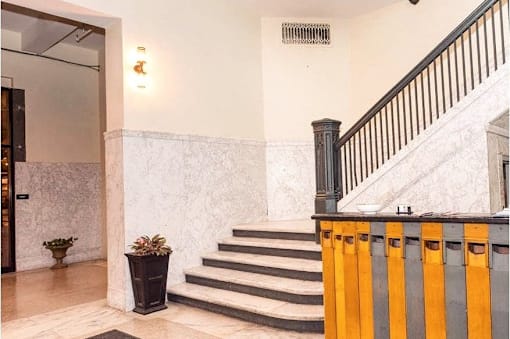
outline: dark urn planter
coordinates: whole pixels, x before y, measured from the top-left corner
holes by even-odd
[[[166,285],[169,259],[169,255],[158,256],[154,255],[150,255],[142,256],[131,253],[125,253],[126,257],[128,258],[131,276],[132,286],[134,294],[135,304],[134,312],[141,314],[147,314],[167,308],[166,303]]]
[[[48,247],[52,252],[52,257],[56,260],[56,264],[55,264],[50,268],[53,269],[58,269],[68,267],[68,265],[63,263],[63,258],[66,257],[66,253],[68,248],[74,246],[71,244],[66,244],[68,245],[64,245],[56,247]]]

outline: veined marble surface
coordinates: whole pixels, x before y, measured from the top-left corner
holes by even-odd
[[[395,212],[397,204],[410,204],[415,212],[442,212],[489,213],[489,190],[488,157],[486,126],[490,121],[508,109],[510,105],[509,90],[509,67],[505,66],[456,105],[429,128],[364,182],[339,202],[339,211],[357,211],[356,205],[363,203],[381,203],[384,211]]]
[[[106,147],[107,196],[110,200],[107,209],[109,221],[108,260],[119,264],[109,266],[109,303],[123,309],[132,309],[133,301],[128,268],[123,253],[130,251],[128,247],[139,235],[163,234],[174,251],[170,258],[168,285],[184,281],[183,269],[201,265],[200,255],[216,250],[218,240],[231,235],[231,227],[237,224],[265,220],[267,210],[266,195],[265,144],[261,142],[221,138],[182,136],[172,134],[122,130],[106,133]]]
[[[132,312],[124,313],[108,307],[104,299],[97,301],[78,305],[30,317],[2,323],[2,335],[6,338],[28,339],[34,338],[77,339],[96,335],[114,329],[145,339],[160,339],[164,338],[181,339],[203,339],[226,338],[232,339],[251,338],[296,339],[318,339],[323,338],[324,334],[303,333],[281,330],[251,323],[219,314],[176,303],[168,303],[168,308],[148,315],[140,315]]]
[[[315,181],[314,148],[313,141],[309,142],[268,142],[266,150],[267,192],[268,214],[268,220],[274,220],[310,218],[314,211]],[[310,134],[312,138],[312,130]]]
[[[124,200],[124,179],[123,146],[121,138],[108,135],[105,138],[105,169],[106,195],[107,245],[108,249],[107,253],[108,267],[108,283],[107,296],[108,304],[113,307],[128,311],[128,299],[130,302],[129,306],[132,310],[133,299],[128,264],[124,254],[126,251],[126,243],[124,221],[124,213],[125,207]]]
[[[102,258],[101,191],[102,186],[100,163],[51,163],[15,162],[15,194],[29,194],[29,200],[15,200],[16,226],[16,262],[17,270],[21,271],[50,266],[55,263],[50,251],[42,246],[43,241],[74,236],[78,238],[74,245],[67,252],[67,257],[63,260],[70,263]]]

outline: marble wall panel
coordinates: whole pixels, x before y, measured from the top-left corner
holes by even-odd
[[[102,183],[100,165],[96,163],[51,163],[17,162],[15,166],[15,194],[29,194],[29,200],[15,200],[16,269],[20,271],[51,266],[55,263],[50,251],[42,246],[43,241],[74,236],[79,238],[73,247],[69,249],[65,261],[70,263],[102,258],[103,245],[102,241],[101,204],[101,187]]]
[[[107,192],[109,199],[115,194],[123,194],[124,200],[117,203],[108,202],[108,219],[112,226],[108,231],[109,237],[116,232],[121,241],[109,241],[109,263],[112,243],[115,242],[115,255],[110,258],[121,267],[120,263],[127,263],[126,259],[119,261],[121,248],[116,248],[123,242],[123,252],[129,252],[128,246],[140,235],[152,235],[158,233],[164,235],[174,251],[170,258],[168,285],[184,281],[183,269],[201,265],[201,255],[217,250],[217,241],[231,235],[231,226],[238,224],[265,220],[267,211],[266,195],[265,144],[260,142],[230,139],[175,135],[163,133],[121,130],[107,135]],[[126,296],[125,309],[132,307],[131,289],[128,270],[124,266]],[[122,159],[116,159],[115,152],[122,152]],[[123,168],[115,168],[115,162],[123,163]],[[108,272],[119,278],[120,271]],[[112,219],[112,213],[119,216]],[[122,151],[113,149],[121,147]],[[120,284],[111,282],[121,288]]]
[[[299,219],[308,219],[314,213],[315,179],[314,150],[313,141],[308,142],[268,142],[266,148],[267,193],[268,213],[269,220]],[[313,135],[310,131],[311,139]]]
[[[108,277],[107,299],[110,306],[126,311],[133,309],[132,294],[128,263],[124,255],[126,251],[126,246],[124,220],[125,197],[124,196],[124,174],[123,151],[123,143],[121,130],[105,133],[105,174],[106,196],[107,243]]]
[[[384,211],[395,212],[397,204],[410,204],[415,212],[490,212],[487,136],[485,128],[487,123],[508,109],[510,102],[508,89],[509,85],[509,75],[508,66],[505,66],[437,121],[434,126],[423,133],[364,182],[339,202],[339,211],[356,211],[356,205],[362,203],[382,203]]]

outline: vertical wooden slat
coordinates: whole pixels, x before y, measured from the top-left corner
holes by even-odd
[[[468,339],[488,338],[492,338],[491,314],[490,281],[488,262],[488,224],[465,224],[464,232],[466,245],[465,248],[467,307]]]
[[[427,339],[446,339],[445,290],[443,256],[442,223],[422,223],[422,252],[423,268],[424,290],[425,316],[425,331]]]
[[[414,137],[413,124],[413,119],[411,97],[410,83],[406,86],[408,90],[408,103],[409,111],[408,116],[409,114],[410,128],[410,137],[412,141]],[[404,92],[405,94],[405,90],[404,88]],[[405,103],[405,98],[404,101]]]
[[[414,82],[414,91],[415,109],[416,119],[417,131],[417,135],[421,134],[420,133],[419,113],[418,92],[417,87],[417,82],[416,77],[413,82]]]
[[[467,88],[466,69],[465,51],[464,38],[464,32],[461,36],[461,49],[462,53],[461,54],[462,62],[463,76],[463,80],[464,96],[468,95],[467,94]]]
[[[389,317],[390,339],[399,339],[407,338],[406,315],[405,275],[404,269],[403,240],[403,226],[401,222],[386,222],[386,244],[385,244],[387,256],[388,276]]]
[[[484,38],[485,53],[486,71],[486,75],[488,78],[490,73],[489,68],[489,58],[488,43],[487,28],[486,17],[486,13],[484,13],[483,17],[482,15],[483,20]]]
[[[378,149],[378,145],[379,141],[377,131],[377,115],[381,116],[379,115],[382,113],[378,112],[374,117],[374,133],[375,151],[375,159],[376,169],[380,168],[379,167],[379,162]]]
[[[361,137],[361,130],[359,130],[357,134],[358,134],[359,150],[359,158],[360,178],[360,183],[363,182],[363,164],[362,147],[361,142],[362,144]]]
[[[426,69],[427,77],[427,84],[428,92],[427,92],[429,104],[429,124],[432,124],[433,119],[432,110],[432,96],[431,92],[430,75],[429,67],[428,65]]]
[[[342,187],[344,194],[344,196],[347,195],[348,191],[348,176],[347,174],[348,168],[346,168],[347,162],[347,151],[346,144],[345,144],[341,146],[341,147],[343,155],[343,164],[342,169],[344,176],[344,181]]]
[[[420,73],[421,93],[422,109],[423,125],[423,129],[425,130],[427,126],[426,123],[426,110],[425,101],[424,88],[423,73],[424,72]]]
[[[399,151],[401,148],[401,143],[402,145],[401,138],[401,127],[399,103],[399,96],[397,92],[396,99],[396,105],[397,123],[397,132]],[[405,127],[404,130],[405,132]]]
[[[449,99],[449,107],[451,108],[453,105],[453,92],[451,74],[450,55],[450,49],[449,47],[446,49],[447,55],[448,81]]]
[[[369,143],[370,147],[369,151],[370,159],[370,173],[373,173],[374,171],[373,158],[373,149],[372,144],[373,146],[372,131],[372,120],[374,119],[370,119],[368,123],[369,137]]]
[[[499,5],[500,21],[501,38],[502,54],[502,61],[503,65],[506,61],[505,58],[505,46],[504,31],[504,27],[502,1],[499,1]],[[510,4],[507,4],[507,6],[510,10]]]
[[[493,47],[494,61],[494,65],[496,71],[498,69],[497,54],[496,35],[495,25],[494,8],[494,4],[491,8],[491,19],[492,35]]]
[[[446,95],[445,91],[444,74],[443,57],[441,53],[440,58],[441,77],[442,99],[443,107],[443,112],[441,113],[445,113],[446,111]]]
[[[366,130],[366,126],[367,125],[363,126],[363,131],[364,149],[364,154],[365,174],[364,178],[368,177],[368,160],[367,145]]]
[[[456,87],[457,103],[460,99],[460,95],[459,78],[458,64],[457,45],[457,40],[455,40],[454,43],[454,49],[455,67],[455,73]]]
[[[353,186],[353,170],[352,153],[351,138],[348,142],[349,146],[349,168],[350,182],[349,180],[350,185],[350,189],[352,192]]]
[[[387,158],[389,161],[390,153],[389,139],[388,117],[387,106],[385,106],[385,115],[386,133],[386,138],[387,154]]]
[[[476,37],[477,53],[478,65],[478,69],[479,83],[483,82],[482,81],[482,77],[481,58],[480,42],[479,35],[479,28],[478,19],[475,23]]]
[[[354,186],[355,188],[358,184],[357,173],[356,152],[356,134],[354,134],[353,139],[353,163],[354,181]]]
[[[393,156],[396,152],[396,148],[395,131],[395,126],[393,104],[393,99],[389,104],[390,106],[391,118],[391,122],[392,140],[392,146]]]
[[[437,78],[436,61],[435,59],[433,63],[434,77],[434,86],[435,90],[436,108],[436,118],[439,118],[439,102],[438,91]]]
[[[473,91],[474,87],[474,71],[473,58],[472,45],[472,41],[471,26],[468,31],[469,47],[470,66],[471,78],[471,88]]]

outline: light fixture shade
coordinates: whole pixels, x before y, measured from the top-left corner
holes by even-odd
[[[138,46],[137,49],[136,59],[136,63],[133,68],[136,74],[135,79],[136,86],[139,88],[145,88],[147,83],[147,73],[144,67],[147,62],[146,59],[145,47]]]

